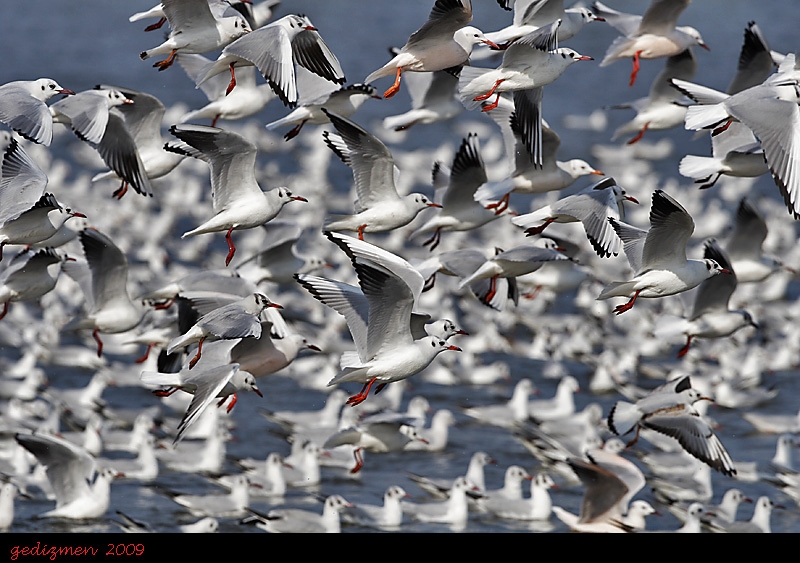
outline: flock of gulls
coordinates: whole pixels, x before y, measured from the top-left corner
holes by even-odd
[[[704,84],[695,48],[710,49],[697,29],[677,24],[690,0],[652,0],[643,15],[622,13],[599,2],[566,8],[561,0],[497,0],[511,22],[494,32],[473,21],[471,0],[438,0],[385,64],[355,84],[324,38],[337,31],[279,1],[165,0],[112,26],[147,23],[154,46],[139,55],[154,72],[180,73],[210,98],[203,109],[167,108],[140,84],[106,85],[76,93],[58,76],[0,84],[0,337],[4,348],[0,395],[0,529],[14,531],[96,529],[132,532],[455,530],[770,532],[773,508],[784,508],[782,529],[797,530],[800,481],[794,448],[800,443],[800,414],[773,412],[797,407],[790,395],[800,352],[796,291],[798,192],[800,69],[793,53],[774,52],[756,22],[745,22],[744,40],[725,92]],[[573,158],[545,117],[547,106],[570,103],[544,91],[594,59],[600,66],[631,61],[630,87],[641,87],[640,67],[662,65],[648,96],[624,105],[637,115],[612,135],[626,144],[597,147],[591,162]],[[684,127],[710,146],[706,154],[677,156],[669,179],[653,172],[659,130]],[[404,152],[393,144],[448,120],[475,127],[424,154]],[[620,35],[587,55],[564,45],[585,27],[611,25]],[[291,151],[300,172],[283,175],[268,157],[277,147]],[[382,125],[360,122],[358,108],[367,102],[387,108]],[[266,124],[250,118],[268,104],[285,106],[285,117]],[[83,169],[75,175],[50,150],[69,145]],[[144,521],[142,503],[161,503],[161,522]],[[261,434],[237,432],[242,410]],[[599,112],[572,125],[593,129]],[[757,442],[764,452],[756,463],[748,445]],[[400,97],[387,101],[408,88],[411,108]],[[591,397],[576,409],[579,390]],[[370,501],[366,489],[386,491]],[[262,457],[265,443],[281,445]],[[407,389],[432,391],[408,398]]]

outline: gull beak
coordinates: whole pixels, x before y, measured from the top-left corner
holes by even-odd
[[[442,205],[437,203],[429,203],[427,206],[429,207],[442,208]]]
[[[67,89],[61,89],[57,91],[59,94],[70,95],[74,95],[75,93],[74,91]]]
[[[309,201],[305,198],[301,196],[294,196],[291,198],[293,202],[294,201],[308,202]]]
[[[263,395],[261,391],[255,386],[253,386],[252,389],[258,396],[263,398]]]
[[[760,328],[758,324],[752,321],[750,322],[750,326],[751,326],[758,330]]]
[[[606,19],[600,16],[593,15],[594,21],[605,22],[606,20]]]
[[[271,302],[267,304],[267,307],[275,308],[279,309],[283,309],[282,305],[272,302]]]
[[[71,215],[73,217],[86,218],[88,217],[84,214],[79,212],[72,212]]]
[[[579,61],[594,60],[594,58],[590,56],[584,55],[582,56],[581,56],[574,60]]]
[[[723,268],[719,271],[724,274],[732,275],[732,271],[726,268]]]
[[[461,352],[463,350],[457,346],[451,345],[447,347],[446,350],[449,350]]]
[[[710,51],[710,47],[705,43],[704,42],[700,42],[699,45],[701,47],[708,51]]]
[[[315,27],[311,25],[304,27],[304,30],[309,31],[317,31],[319,30]]]
[[[123,100],[123,104],[134,104],[134,101],[130,99],[126,98]]]
[[[307,348],[318,352],[322,352],[322,350],[317,346],[313,344],[307,344]]]
[[[462,329],[460,329],[454,334],[461,335],[468,335],[470,334],[466,331]]]
[[[602,176],[605,175],[602,171],[598,170],[594,170],[589,173],[593,175],[598,175]]]
[[[496,50],[503,50],[497,44],[492,41],[488,39],[485,39],[481,41],[481,42],[489,46],[491,49]]]
[[[635,198],[631,196],[625,196],[625,199],[633,203],[638,204],[639,204],[639,201]]]

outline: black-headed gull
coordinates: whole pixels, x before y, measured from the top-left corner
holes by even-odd
[[[79,237],[87,263],[67,262],[63,265],[64,272],[77,281],[83,291],[86,302],[86,315],[70,322],[64,329],[93,329],[92,335],[97,344],[97,356],[102,357],[103,344],[99,333],[121,333],[135,328],[141,321],[145,312],[142,305],[132,302],[127,290],[128,262],[125,255],[108,236],[93,228],[86,228],[79,233]]]
[[[148,93],[116,86],[98,85],[103,90],[117,90],[123,93],[125,97],[133,101],[133,104],[124,104],[117,107],[117,111],[124,117],[124,129],[130,134],[144,170],[144,174],[148,180],[161,178],[170,172],[183,160],[183,156],[165,150],[160,128],[167,109],[158,98]],[[114,170],[99,174],[92,178],[92,182],[109,177],[124,176],[118,172],[118,166],[113,166]],[[118,145],[129,143],[120,130],[118,142]],[[131,152],[130,148],[121,146],[117,150],[118,155],[124,151]],[[112,119],[108,127],[120,127],[120,123]],[[114,162],[131,156],[121,156],[107,159]]]
[[[629,57],[633,59],[633,67],[629,84],[633,86],[640,66],[639,59],[652,59],[673,56],[694,45],[709,49],[696,29],[688,26],[676,27],[677,19],[692,0],[653,0],[643,16],[621,13],[611,9],[598,2],[594,2],[592,10],[620,32],[623,36],[616,39],[609,48],[600,66],[606,66],[617,60]]]
[[[403,520],[403,512],[401,504],[401,500],[409,497],[408,493],[400,486],[395,485],[388,488],[384,494],[382,506],[377,506],[359,503],[341,513],[342,520],[347,523],[384,530],[398,530]]]
[[[339,446],[352,446],[356,464],[349,473],[358,473],[364,465],[361,455],[362,450],[381,453],[401,451],[413,441],[426,441],[418,435],[417,430],[411,425],[412,419],[382,420],[379,415],[373,415],[378,417],[375,421],[371,421],[369,416],[354,426],[342,429],[330,436],[322,446],[323,449],[331,450]]]
[[[562,23],[559,32],[560,41],[566,40],[574,36],[587,24],[593,21],[605,21],[602,17],[597,16],[589,9],[578,4],[572,8],[564,9],[564,0],[498,0],[499,5],[506,10],[513,10],[513,23],[504,29],[486,34],[488,38],[502,46],[507,45],[529,33],[560,19]]]
[[[0,148],[2,155],[0,162],[0,260],[2,260],[2,247],[8,244],[35,244],[51,238],[65,222],[72,217],[85,217],[85,215],[63,208],[51,193],[45,193],[48,182],[45,172],[35,163],[10,132],[0,130]]]
[[[196,323],[187,331],[170,342],[167,348],[167,353],[172,354],[176,349],[198,343],[198,349],[196,354],[189,363],[189,369],[193,368],[200,359],[204,342],[209,339],[236,339],[250,337],[261,337],[262,329],[259,319],[261,312],[268,307],[281,308],[279,304],[272,302],[266,295],[257,292],[234,302],[212,310],[198,319]]]
[[[71,127],[78,137],[94,145],[98,144],[104,135],[108,122],[110,109],[125,104],[133,104],[134,102],[117,89],[106,88],[82,91],[52,104],[50,108],[54,123],[62,123]]]
[[[607,178],[575,194],[563,198],[554,203],[527,214],[512,218],[512,223],[525,229],[528,236],[540,234],[551,223],[564,223],[580,221],[583,225],[587,237],[598,256],[603,257],[616,256],[623,245],[608,221],[608,216],[624,220],[624,207],[622,203],[626,200],[638,204],[638,200],[628,195],[624,189],[617,185],[613,178]]]
[[[734,521],[721,526],[726,533],[771,533],[771,524],[770,522],[772,510],[776,508],[783,509],[785,507],[774,502],[767,496],[761,496],[756,500],[753,515],[749,521]]]
[[[730,259],[737,278],[738,283],[746,283],[762,281],[783,267],[780,261],[773,257],[763,254],[762,246],[768,235],[768,226],[765,218],[759,210],[744,197],[738,206],[733,231],[725,246],[726,251]]]
[[[16,441],[33,454],[46,469],[48,479],[56,495],[56,507],[40,516],[73,519],[92,519],[102,517],[108,509],[110,502],[110,484],[119,475],[117,471],[107,468],[97,473],[94,458],[82,448],[58,437],[39,434],[15,434]]]
[[[523,132],[514,113],[515,109],[513,101],[501,96],[499,105],[488,114],[500,126],[510,166],[510,179],[486,183],[476,193],[476,199],[482,202],[495,201],[485,206],[501,214],[508,206],[511,192],[527,194],[561,190],[567,188],[578,178],[585,175],[602,175],[604,174],[580,158],[562,162],[556,159],[561,142],[557,133],[543,122],[540,140],[542,165],[535,165],[531,154],[524,146]]]
[[[608,219],[624,244],[624,251],[635,276],[629,281],[611,282],[596,299],[602,300],[614,297],[631,297],[628,302],[615,308],[614,313],[620,314],[631,309],[637,298],[656,298],[676,294],[691,289],[710,277],[719,274],[730,275],[730,271],[725,269],[712,259],[686,260],[686,245],[694,230],[694,222],[686,210],[673,198],[661,190],[654,191],[650,213],[651,230],[644,231],[611,218]]]
[[[411,234],[409,239],[432,232],[432,236],[422,244],[433,251],[439,244],[442,231],[466,231],[475,229],[499,217],[494,211],[488,210],[475,199],[475,191],[488,181],[477,134],[471,132],[462,142],[449,169],[437,161],[433,169],[433,187],[446,186],[441,201],[442,209]]]
[[[37,299],[54,289],[57,279],[61,271],[61,264],[69,258],[61,255],[52,249],[43,249],[38,251],[27,251],[16,256],[0,275],[0,301],[3,305],[3,309],[0,313],[0,319],[4,318],[8,311],[10,302],[28,301]]]
[[[628,103],[612,106],[612,109],[632,109],[636,111],[636,116],[631,120],[617,128],[612,136],[612,140],[630,133],[637,133],[626,144],[631,145],[641,140],[647,130],[664,130],[673,128],[683,123],[686,115],[686,106],[680,103],[683,96],[672,87],[669,79],[676,78],[683,80],[689,80],[694,77],[697,67],[697,62],[690,48],[679,53],[668,58],[664,68],[656,77],[653,82],[648,96]]]
[[[249,484],[246,476],[241,474],[233,477],[230,481],[229,492],[216,494],[200,495],[168,493],[172,500],[189,510],[192,514],[200,516],[223,517],[241,517],[245,515],[250,501],[249,494]]]
[[[503,403],[474,406],[463,410],[464,414],[485,423],[506,428],[513,428],[519,423],[526,421],[530,417],[528,406],[530,396],[535,390],[533,383],[529,378],[522,378],[516,384],[509,400]]]
[[[737,68],[737,72],[726,90],[727,94],[734,94],[764,82],[775,69],[776,65],[768,44],[756,22],[750,21],[745,29],[743,42],[740,52]]]
[[[479,500],[479,506],[495,516],[503,519],[525,521],[544,521],[549,520],[552,510],[552,501],[549,490],[557,485],[547,473],[539,473],[530,480],[530,497],[524,498],[491,497]]]
[[[251,31],[249,24],[241,14],[233,10],[225,12],[220,8],[216,8],[213,14],[208,0],[162,0],[161,6],[170,26],[171,31],[166,41],[156,47],[139,53],[142,61],[157,55],[169,55],[166,59],[153,64],[160,72],[172,66],[176,54],[180,52],[201,54],[221,48]]]
[[[180,123],[190,122],[199,119],[211,119],[211,127],[216,126],[218,120],[237,120],[254,115],[261,111],[268,103],[277,98],[269,84],[256,84],[256,67],[249,66],[241,68],[238,73],[237,82],[238,87],[226,95],[229,79],[221,73],[203,82],[200,88],[208,99],[209,103],[199,109],[188,112],[179,119]],[[196,83],[212,61],[199,54],[178,54],[177,59],[178,63],[184,70],[191,80]]]
[[[485,465],[497,463],[487,452],[479,451],[472,454],[465,476],[468,482],[475,487],[477,491],[481,492],[486,491],[484,470]],[[437,498],[449,498],[449,494],[455,483],[455,479],[440,479],[430,478],[410,473],[408,473],[409,478],[422,489]]]
[[[270,510],[267,514],[261,514],[250,509],[249,511],[253,516],[246,519],[253,522],[259,528],[272,533],[341,533],[340,513],[347,508],[351,508],[352,504],[338,494],[326,497],[322,514],[301,509],[283,508]]]
[[[410,377],[428,366],[438,354],[446,350],[461,351],[458,347],[449,345],[439,336],[427,336],[415,341],[412,323],[412,313],[422,291],[424,283],[422,275],[403,259],[378,247],[345,235],[326,233],[329,239],[340,247],[350,258],[358,277],[361,290],[349,285],[306,275],[297,275],[295,279],[315,297],[344,316],[356,345],[357,353],[344,354],[340,363],[342,370],[329,382],[328,386],[350,381],[357,381],[364,384],[362,391],[348,400],[348,404],[357,405],[366,399],[372,386],[377,382],[379,391],[389,383]]]
[[[676,439],[687,452],[712,468],[728,476],[735,475],[736,470],[730,456],[709,425],[692,405],[699,400],[711,400],[692,387],[689,375],[678,380],[669,382],[659,387],[635,403],[619,401],[612,407],[608,417],[609,428],[616,434],[622,436],[636,429],[635,442],[641,428],[648,428]]]
[[[487,39],[479,29],[468,25],[472,20],[472,7],[471,0],[436,0],[426,23],[410,36],[409,40],[395,57],[383,66],[370,74],[364,82],[368,84],[381,77],[395,75],[395,83],[383,93],[385,98],[390,98],[398,92],[400,87],[401,74],[408,71],[421,72],[438,71],[452,68],[467,63],[474,44],[483,43],[497,48],[497,45]]]
[[[447,500],[417,504],[406,501],[402,501],[403,512],[420,522],[449,524],[456,529],[463,529],[467,525],[469,510],[467,492],[478,489],[466,479],[463,475],[456,479],[451,489]]]
[[[226,71],[230,71],[231,79],[226,92],[231,93],[236,85],[235,66],[252,65],[256,66],[272,88],[274,92],[286,106],[295,107],[299,98],[296,74],[294,64],[298,64],[328,81],[343,85],[346,80],[338,60],[322,39],[317,29],[305,15],[288,15],[238,39],[225,47],[217,60],[211,63],[200,74],[196,82],[198,88],[211,77]]]
[[[56,95],[61,94],[70,95],[75,93],[62,87],[55,81],[48,78],[41,78],[34,81],[16,81],[7,83],[0,86],[0,121],[31,141],[49,146],[52,140],[53,119],[46,102]]]
[[[181,143],[167,143],[165,149],[203,160],[210,166],[214,216],[198,227],[183,234],[181,238],[214,232],[225,231],[229,251],[226,257],[226,267],[235,254],[235,247],[231,235],[234,230],[254,228],[275,218],[285,204],[294,201],[308,201],[303,197],[293,195],[289,189],[280,187],[263,193],[256,180],[254,170],[257,151],[255,144],[241,135],[216,128],[186,124],[172,126],[169,131],[180,139]]]
[[[323,132],[326,144],[342,161],[352,168],[357,196],[356,214],[330,220],[325,224],[325,230],[331,231],[346,230],[358,232],[359,238],[363,240],[363,232],[385,232],[405,225],[411,222],[420,211],[428,207],[442,207],[420,193],[412,193],[402,197],[397,192],[395,184],[395,167],[391,152],[379,139],[348,119],[333,114],[322,108],[337,130],[338,135],[331,134],[327,131]]]
[[[295,126],[284,135],[284,139],[288,141],[297,136],[306,123],[317,125],[329,123],[328,117],[321,111],[323,107],[331,113],[347,118],[351,117],[365,101],[371,98],[378,98],[375,87],[365,84],[353,84],[339,87],[334,83],[319,77],[309,71],[298,69],[298,88],[300,92],[299,106],[286,116],[266,125],[267,130],[272,130],[288,125]]]
[[[737,275],[726,253],[714,239],[705,242],[704,258],[713,259],[722,267],[730,271],[730,275],[714,276],[703,281],[698,287],[691,314],[687,319],[678,319],[674,321],[667,316],[665,321],[658,320],[654,335],[662,337],[677,333],[686,335],[686,344],[677,354],[680,359],[688,352],[693,338],[717,338],[729,336],[740,329],[749,326],[758,329],[758,325],[754,322],[750,313],[744,310],[729,310],[729,301],[737,285]]]
[[[468,66],[463,68],[459,78],[459,95],[463,103],[470,109],[478,106],[480,102],[496,96],[495,101],[483,106],[481,112],[490,111],[497,107],[501,92],[518,92],[525,91],[539,127],[541,122],[541,108],[542,88],[559,78],[567,68],[576,62],[594,59],[569,48],[558,48],[558,29],[561,21],[557,20],[548,26],[536,30],[515,41],[505,50],[501,65],[495,69],[480,68]],[[535,154],[530,144],[526,143],[529,153]],[[542,161],[534,159],[538,164]]]

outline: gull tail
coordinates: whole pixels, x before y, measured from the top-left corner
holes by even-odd
[[[691,155],[687,155],[680,161],[679,168],[679,173],[686,177],[696,179],[703,179],[720,172],[719,159],[712,157],[706,157]]]
[[[607,285],[601,294],[597,298],[597,300],[604,300],[613,297],[630,297],[634,291],[633,287],[634,283],[630,281],[626,281],[624,282],[613,282]]]
[[[664,314],[659,317],[654,328],[654,336],[659,339],[669,339],[678,335],[684,335],[688,329],[689,321],[686,319],[674,315]]]

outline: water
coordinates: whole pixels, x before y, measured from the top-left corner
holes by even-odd
[[[159,73],[137,55],[160,42],[159,32],[144,34],[142,22],[128,23],[129,14],[151,7],[148,1],[112,2],[100,1],[30,0],[5,6],[0,29],[0,44],[6,54],[1,81],[50,76],[76,92],[104,82],[144,90],[158,96],[169,107],[178,103],[194,109],[206,102],[178,67]],[[339,493],[352,502],[379,504],[386,487],[399,483],[419,501],[425,497],[407,480],[406,472],[453,479],[464,471],[474,450],[487,450],[498,462],[486,468],[487,486],[500,488],[505,467],[516,463],[535,473],[539,466],[511,432],[471,422],[458,408],[508,400],[515,381],[525,376],[534,379],[544,398],[554,395],[556,382],[542,377],[544,361],[527,359],[522,351],[534,335],[526,329],[516,329],[517,352],[482,354],[483,363],[502,359],[511,367],[511,381],[489,386],[441,386],[412,377],[403,404],[416,393],[426,396],[434,409],[451,408],[458,420],[445,453],[370,454],[359,478],[324,468],[318,495]],[[350,81],[357,81],[385,62],[387,46],[403,44],[410,33],[420,25],[430,9],[430,0],[401,2],[349,1],[298,1],[284,3],[277,15],[293,12],[308,14],[339,59]],[[700,69],[695,81],[723,90],[733,74],[744,27],[750,19],[758,22],[773,48],[784,53],[796,49],[796,18],[786,3],[708,0],[691,4],[679,21],[699,28],[712,51],[697,53]],[[653,77],[663,68],[660,62],[644,61],[635,88],[628,88],[629,62],[619,62],[601,69],[597,62],[577,64],[545,91],[544,117],[555,125],[567,114],[589,114],[592,110],[645,95]],[[275,376],[260,384],[266,398],[243,396],[232,414],[236,440],[228,444],[229,460],[247,457],[263,459],[271,451],[287,454],[290,448],[274,426],[258,414],[260,408],[305,410],[322,407],[324,393],[303,388],[293,379]],[[118,509],[165,532],[194,519],[156,489],[164,488],[190,494],[217,490],[202,477],[163,470],[153,486],[124,481],[113,484],[110,517]],[[712,407],[710,413],[719,424],[717,432],[735,461],[767,462],[773,454],[776,437],[756,434],[738,412]],[[453,122],[412,130],[393,151],[437,150],[444,141],[453,146],[474,126],[496,137],[496,129],[479,115],[465,113]],[[11,531],[113,532],[118,528],[107,520],[81,524],[34,520],[34,516],[52,508],[52,501],[17,501],[17,516]],[[767,482],[739,483],[714,473],[715,502],[729,486],[737,486],[754,499],[765,493],[789,509],[773,513],[773,532],[800,531],[797,505]],[[593,144],[607,143],[611,130],[632,115],[619,113],[604,132],[573,131],[557,126],[564,150],[571,157],[590,159]],[[288,178],[304,166],[300,160],[310,141],[299,139],[290,148],[279,138],[265,151],[270,153],[269,168]],[[765,382],[780,389],[780,395],[763,411],[790,414],[798,411],[796,370],[768,374]],[[567,44],[599,61],[616,34],[612,28],[595,22]],[[677,177],[676,161],[690,150],[703,155],[706,146],[691,142],[688,132],[676,130],[645,137],[671,139],[676,145],[673,155],[654,166],[668,177]],[[406,111],[409,101],[405,88],[393,100],[366,104],[354,119],[374,131],[384,116]],[[104,396],[112,408],[143,408],[155,404],[151,393],[133,386],[108,389]],[[476,0],[474,24],[487,31],[502,28],[511,18],[493,2]],[[51,153],[70,162],[67,179],[82,175],[79,142],[64,134],[53,143]],[[87,381],[91,371],[46,367],[54,387],[76,387]],[[471,518],[466,532],[527,531],[528,525],[490,519]],[[553,503],[578,513],[583,488],[569,487],[552,492]],[[618,395],[595,396],[585,392],[576,397],[577,408],[598,400],[606,414]],[[350,185],[350,172],[336,162],[330,168],[331,182],[343,189]],[[116,372],[137,375],[132,356],[111,354]],[[252,119],[259,126],[285,114],[286,109],[274,103]],[[303,492],[291,491],[285,504],[322,509]],[[585,389],[591,371],[587,363],[570,362],[568,366]],[[449,532],[448,526],[408,522],[402,531]],[[674,529],[679,525],[670,515],[648,520],[653,529]],[[250,532],[256,530],[229,519],[220,521],[222,532]],[[621,11],[641,12],[643,2],[608,2]],[[430,192],[428,167],[418,174],[417,189]],[[550,315],[573,310],[570,300],[559,299]],[[778,192],[767,177],[757,185],[774,199]],[[673,356],[662,355],[648,361],[655,365],[667,365]],[[251,507],[266,512],[272,505],[254,500]],[[567,530],[555,517],[551,521],[553,531]],[[201,166],[196,177],[207,183],[207,174]],[[129,197],[119,205],[143,206]],[[314,130],[304,130],[300,137],[318,137]],[[237,472],[236,465],[228,461],[225,473]],[[8,346],[4,354],[13,358],[17,352]],[[653,500],[647,489],[638,497]],[[388,86],[388,78],[378,82],[379,89]],[[556,318],[541,316],[542,325]],[[743,337],[740,345],[755,345]],[[221,240],[216,240],[215,251],[220,252]],[[798,293],[793,283],[789,295]]]

